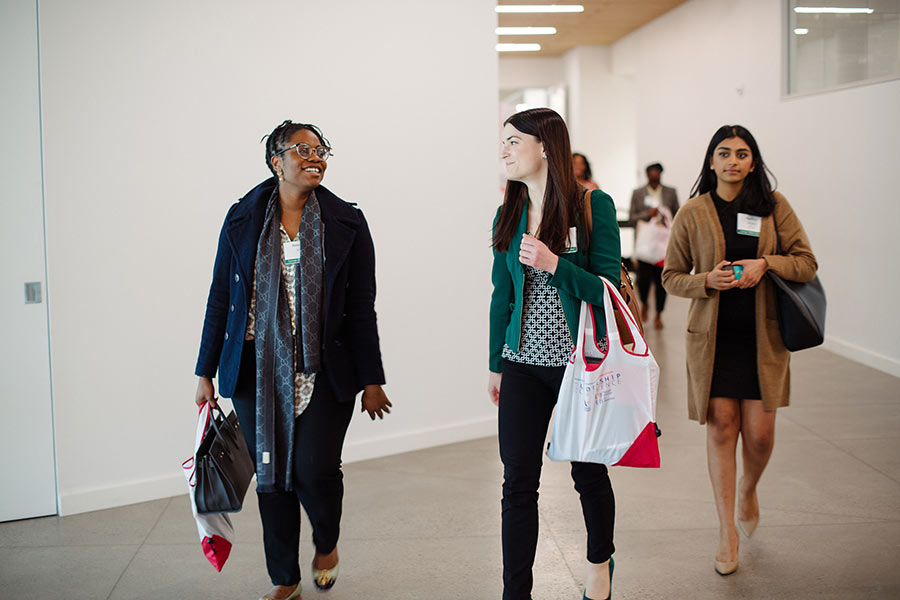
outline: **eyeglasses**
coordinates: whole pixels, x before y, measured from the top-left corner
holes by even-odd
[[[329,157],[333,156],[332,149],[325,146],[318,146],[314,148],[304,143],[299,143],[275,153],[274,156],[276,156],[293,149],[302,159],[309,159],[314,153],[320,160],[327,161]]]

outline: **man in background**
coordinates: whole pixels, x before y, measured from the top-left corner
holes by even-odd
[[[645,227],[641,222],[658,227],[669,227],[679,207],[676,188],[663,185],[661,181],[663,166],[658,162],[646,166],[647,185],[633,190],[629,220],[635,222],[637,229],[636,246],[641,246],[641,236],[649,233],[649,227]],[[641,316],[643,323],[649,319],[648,301],[651,284],[654,288],[656,312],[654,327],[660,330],[663,326],[661,316],[665,305],[666,293],[662,286],[661,279],[664,254],[664,243],[661,256],[638,256],[637,283],[641,304]]]

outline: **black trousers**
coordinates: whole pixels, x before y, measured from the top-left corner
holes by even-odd
[[[327,554],[335,548],[339,537],[343,494],[341,463],[342,446],[353,412],[354,402],[338,403],[332,391],[325,372],[317,374],[313,396],[305,411],[296,418],[292,481],[293,490],[288,492],[257,493],[263,531],[265,555],[269,575],[274,585],[295,585],[301,578],[299,565],[300,511],[301,505],[306,511],[312,526],[313,541],[317,552]],[[256,445],[255,438],[256,425],[255,352],[253,343],[245,340],[240,373],[233,399],[233,403],[247,441],[248,448],[255,462]]]
[[[662,313],[666,302],[667,293],[663,287],[661,277],[663,267],[641,261],[638,261],[638,267],[637,272],[638,276],[637,285],[642,306],[645,306],[649,297],[651,282],[655,288],[655,303],[657,315]]]
[[[504,360],[499,403],[499,443],[504,472],[502,503],[503,600],[529,600],[533,582],[532,570],[538,538],[538,491],[545,440],[565,368],[529,366]],[[614,551],[613,536],[615,509],[614,496],[606,465],[572,462],[571,474],[580,497],[587,533],[587,560],[597,565],[608,560]]]

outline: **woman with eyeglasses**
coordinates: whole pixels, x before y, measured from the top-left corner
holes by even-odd
[[[691,298],[686,337],[688,417],[706,426],[708,465],[719,521],[719,539],[713,568],[725,577],[738,569],[739,540],[738,527],[749,539],[754,533],[761,518],[756,488],[774,448],[776,409],[788,406],[790,390],[790,352],[784,347],[777,318],[774,287],[765,274],[770,270],[789,281],[811,281],[817,272],[817,262],[801,223],[784,196],[773,188],[757,142],[747,129],[738,125],[720,126],[709,142],[690,199],[675,216],[661,280],[669,293]],[[740,437],[743,475],[737,480],[736,447]],[[737,495],[737,528],[734,520]]]
[[[321,185],[331,153],[330,144],[315,125],[284,121],[266,137],[265,163],[273,175],[252,189],[228,211],[219,239],[196,370],[199,380],[195,401],[218,406],[213,379],[218,373],[220,395],[231,398],[256,467],[258,500],[268,573],[274,586],[262,599],[281,600],[300,597],[299,539],[301,506],[307,511],[316,552],[312,562],[313,584],[322,591],[332,588],[338,575],[338,542],[343,493],[341,462],[342,447],[357,394],[362,391],[362,408],[373,420],[389,413],[391,404],[381,387],[384,381],[375,313],[375,262],[373,242],[363,213]]]
[[[493,227],[493,257],[489,347],[489,396],[498,407],[499,444],[504,473],[502,492],[503,600],[529,600],[532,589],[532,572],[538,537],[538,493],[545,440],[565,369],[575,345],[582,299],[595,305],[597,335],[601,348],[607,346],[602,314],[604,287],[598,275],[618,283],[621,268],[620,243],[615,206],[610,196],[597,189],[590,193],[591,231],[585,223],[585,191],[576,181],[566,123],[551,109],[531,109],[513,115],[504,123],[501,154],[509,181]],[[571,473],[580,497],[587,534],[587,572],[584,599],[600,600],[610,597],[615,507],[613,492],[606,465],[572,462]]]

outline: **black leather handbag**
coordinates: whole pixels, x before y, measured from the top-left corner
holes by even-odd
[[[236,512],[241,510],[243,500],[255,471],[255,465],[250,455],[236,415],[233,411],[227,416],[217,407],[218,414],[212,413],[203,440],[195,456],[196,479],[195,498],[198,514]]]
[[[797,282],[785,280],[773,272],[768,270],[767,274],[774,284],[776,305],[780,330],[785,347],[790,351],[798,351],[823,344],[826,312],[826,298],[824,289],[818,276],[808,282]],[[776,224],[777,253],[781,255],[781,246]]]

